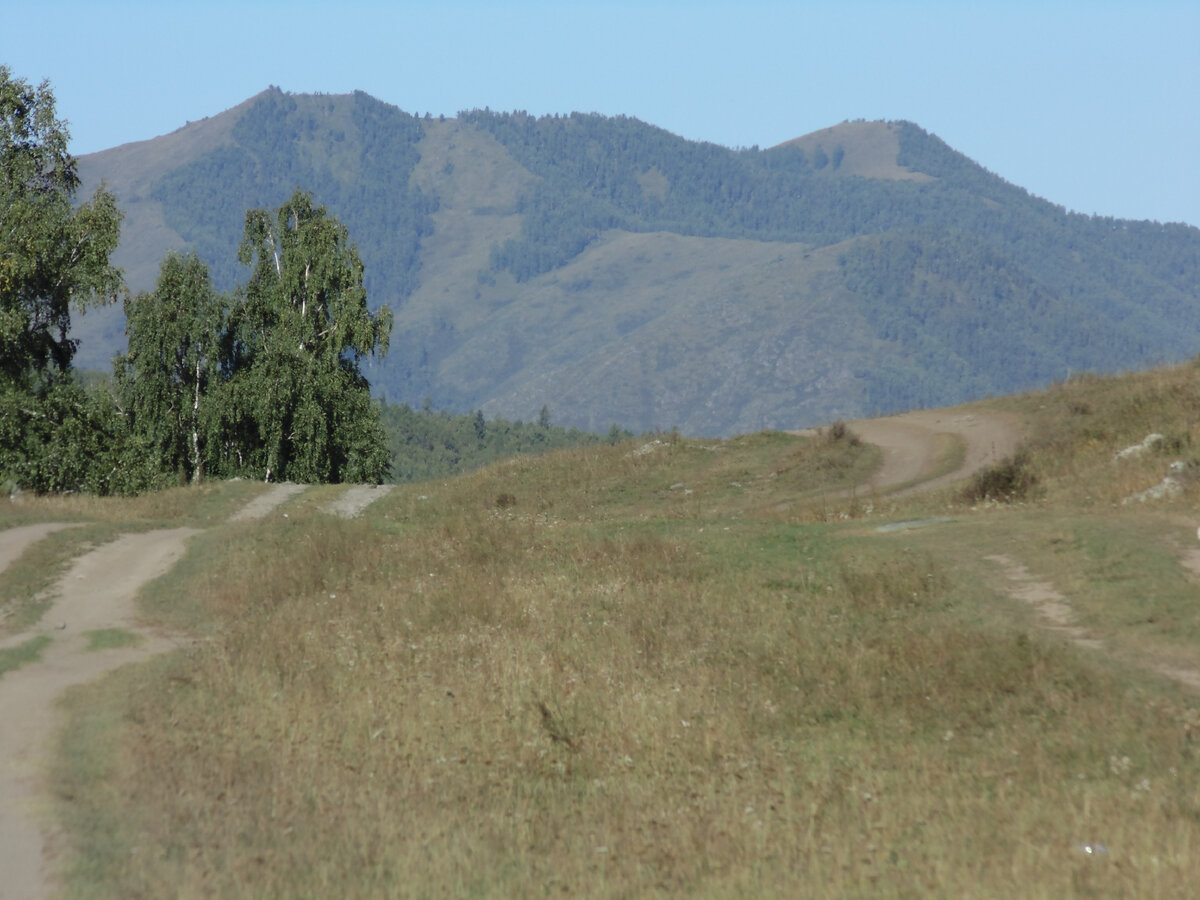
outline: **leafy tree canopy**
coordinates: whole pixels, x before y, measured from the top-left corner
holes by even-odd
[[[89,202],[73,206],[79,183],[75,160],[67,151],[68,133],[64,122],[56,118],[54,96],[47,83],[34,88],[0,65],[0,476],[43,489],[69,489],[97,483],[85,470],[98,466],[96,436],[115,425],[106,419],[106,409],[71,380],[71,363],[77,345],[68,337],[71,307],[114,300],[123,289],[121,273],[108,262],[118,242],[120,218],[112,195],[100,188]]]
[[[71,305],[114,300],[123,286],[120,273],[107,260],[118,243],[120,217],[111,194],[99,189],[91,201],[75,209],[72,205],[79,182],[74,158],[67,152],[68,133],[64,122],[55,118],[55,98],[47,83],[35,88],[12,76],[9,69],[0,65],[0,349],[0,372],[10,384],[31,387],[41,376],[68,371],[76,346],[67,338]]]
[[[388,467],[385,442],[370,400],[368,383],[358,367],[362,356],[386,353],[393,319],[388,306],[369,314],[363,279],[363,265],[345,227],[300,191],[272,215],[261,209],[248,212],[239,259],[253,270],[230,315],[234,339],[233,380],[241,380],[231,402],[247,408],[258,425],[260,444],[257,458],[267,480],[286,478],[299,481],[382,481]]]
[[[164,260],[155,292],[128,299],[125,306],[129,350],[113,362],[124,415],[134,442],[151,478],[176,473],[193,482],[203,477],[208,433],[214,426],[210,389],[221,377],[227,306],[210,285],[207,267],[194,255],[171,254]]]
[[[386,306],[373,314],[368,311],[362,264],[343,224],[299,191],[276,211],[257,209],[247,213],[239,259],[252,270],[248,281],[231,296],[218,296],[211,286],[207,267],[197,256],[170,256],[163,264],[156,291],[131,300],[126,306],[129,352],[117,360],[116,372],[124,411],[141,452],[155,460],[154,470],[195,479],[206,473],[306,482],[383,481],[389,470],[388,446],[359,363],[364,356],[386,353],[393,317]]]

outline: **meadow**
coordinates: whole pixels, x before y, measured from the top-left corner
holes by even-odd
[[[854,490],[879,456],[842,427],[807,437],[771,432],[712,442],[670,435],[511,460],[454,479],[400,486],[350,522],[328,516],[320,503],[334,488],[310,489],[261,522],[225,521],[262,486],[234,482],[115,501],[29,498],[0,512],[0,524],[69,518],[91,523],[46,552],[64,558],[85,529],[137,528],[168,521],[202,525],[185,558],[139,598],[147,620],[197,636],[192,646],[72,690],[51,777],[62,838],[63,892],[68,897],[400,897],[482,896],[913,897],[1189,896],[1200,881],[1200,695],[1183,676],[1200,670],[1200,586],[1186,562],[1196,543],[1200,366],[1194,364],[1117,378],[1079,377],[1043,392],[979,404],[1018,415],[1027,432],[1021,455],[965,484],[899,497]],[[1018,595],[1001,556],[1061,593],[1070,634]],[[1157,502],[1121,502],[1162,479],[1172,461],[1182,462],[1178,493]],[[1136,459],[1113,458],[1154,431],[1165,438]]]

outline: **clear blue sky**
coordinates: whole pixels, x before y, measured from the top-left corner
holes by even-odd
[[[637,2],[465,2],[450,0],[393,3],[333,2],[46,2],[6,3],[0,15],[0,61],[29,82],[50,79],[61,116],[69,121],[77,155],[159,135],[228,108],[273,84],[292,92],[344,93],[358,88],[412,113],[449,114],[476,107],[545,113],[581,111],[631,115],[686,137],[730,146],[771,145],[850,118],[912,120],[1002,177],[1058,204],[1081,212],[1200,225],[1200,2],[1196,0],[1105,2],[932,0],[894,3],[641,0]]]

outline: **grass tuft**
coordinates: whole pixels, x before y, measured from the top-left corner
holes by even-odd
[[[41,657],[42,651],[53,641],[49,635],[38,635],[14,647],[0,649],[0,677],[26,664],[37,661]]]
[[[97,651],[124,647],[136,645],[143,640],[141,636],[127,630],[114,628],[108,628],[89,631],[84,633],[88,641],[87,651]]]

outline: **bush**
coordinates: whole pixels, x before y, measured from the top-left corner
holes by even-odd
[[[838,443],[844,441],[848,442],[851,447],[860,447],[861,441],[858,435],[851,430],[843,420],[838,420],[831,425],[827,436],[829,443]]]
[[[969,504],[990,501],[1009,503],[1022,499],[1028,496],[1037,483],[1037,476],[1032,472],[1027,451],[1019,450],[1013,455],[975,474],[963,492],[962,499]]]

